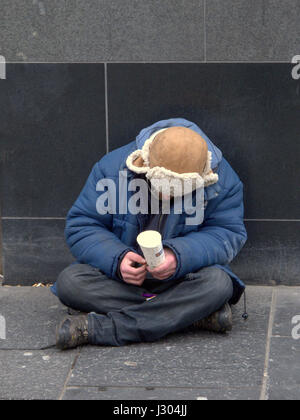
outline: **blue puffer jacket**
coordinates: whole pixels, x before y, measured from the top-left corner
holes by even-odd
[[[145,141],[154,132],[162,128],[174,126],[182,126],[190,128],[198,133],[205,139],[212,154],[212,166],[219,176],[219,181],[215,184],[205,188],[205,211],[203,223],[199,225],[191,225],[185,224],[186,214],[174,214],[171,208],[171,213],[167,218],[164,228],[163,244],[173,250],[177,258],[177,271],[167,281],[182,277],[188,273],[197,271],[202,267],[215,265],[226,271],[232,277],[234,288],[234,294],[230,303],[234,304],[238,301],[246,286],[227,266],[238,253],[246,241],[247,236],[243,221],[243,185],[236,173],[222,156],[221,152],[209,139],[198,126],[184,119],[177,118],[158,122],[142,130],[135,140],[128,144],[107,154],[98,162],[94,166],[82,191],[67,215],[65,234],[66,241],[77,262],[86,263],[98,268],[108,276],[117,279],[117,271],[119,260],[129,250],[138,252],[136,238],[147,222],[147,215],[117,214],[111,214],[99,215],[96,209],[96,202],[101,192],[96,191],[96,183],[103,178],[109,178],[114,180],[118,189],[120,179],[119,171],[126,170],[125,160],[131,152],[142,147]],[[127,169],[127,182],[137,175]],[[128,200],[133,193],[128,192]],[[119,203],[117,194],[117,209]]]

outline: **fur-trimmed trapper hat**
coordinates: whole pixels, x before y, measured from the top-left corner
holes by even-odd
[[[126,164],[129,169],[139,174],[145,174],[146,178],[150,180],[152,185],[155,184],[155,179],[179,179],[183,181],[188,179],[193,180],[193,189],[208,186],[218,181],[218,175],[212,171],[211,164],[211,153],[208,149],[206,141],[196,132],[187,127],[169,127],[171,128],[162,129],[154,133],[145,142],[142,148],[131,153],[126,160]],[[174,196],[180,195],[175,192]]]

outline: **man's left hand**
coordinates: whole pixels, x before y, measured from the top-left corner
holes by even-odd
[[[175,273],[177,265],[177,260],[175,255],[173,251],[169,248],[164,248],[165,258],[165,259],[160,265],[153,269],[148,268],[147,266],[147,271],[155,278],[161,280],[167,279],[169,277]]]

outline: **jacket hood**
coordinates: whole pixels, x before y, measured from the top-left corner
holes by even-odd
[[[137,149],[142,149],[145,142],[153,133],[159,130],[175,126],[180,126],[188,128],[193,130],[202,136],[202,138],[206,141],[208,148],[212,155],[211,166],[213,168],[217,167],[222,159],[222,153],[219,148],[215,146],[205,133],[194,123],[182,118],[172,118],[174,119],[162,120],[157,122],[148,127],[147,127],[140,131],[140,132],[136,138],[136,145]]]

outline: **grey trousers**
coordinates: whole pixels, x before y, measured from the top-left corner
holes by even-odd
[[[164,281],[147,278],[141,287],[130,285],[124,282],[108,278],[98,269],[86,264],[73,264],[64,269],[58,277],[56,284],[57,294],[62,303],[74,309],[89,313],[88,318],[89,340],[91,344],[102,345],[119,346],[135,342],[149,342],[157,340],[170,333],[181,330],[206,317],[219,309],[231,299],[233,291],[232,281],[229,275],[217,267],[205,267],[197,272],[188,274],[183,278],[172,281]],[[152,299],[150,294],[155,294]]]

